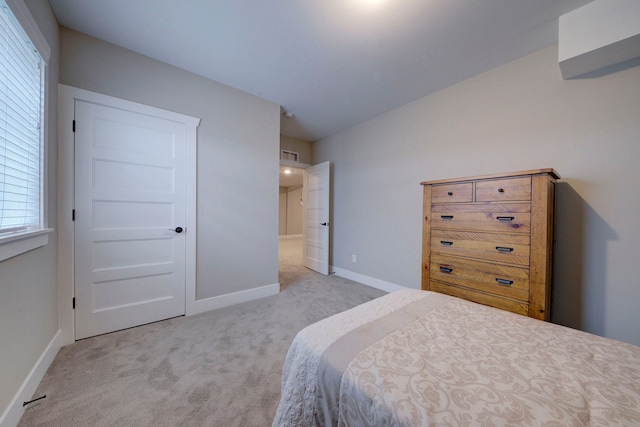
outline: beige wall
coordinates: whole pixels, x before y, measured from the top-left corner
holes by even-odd
[[[299,153],[299,163],[311,164],[312,146],[312,142],[289,136],[280,134],[280,149],[288,150]]]
[[[279,187],[279,236],[285,236],[287,233],[287,187]]]
[[[288,235],[301,235],[303,232],[303,211],[301,203],[302,195],[302,187],[288,187],[287,208],[287,223],[288,221],[287,232]]]
[[[201,123],[198,129],[197,168],[197,300],[208,298],[278,283],[277,257],[279,138],[280,109],[278,105],[133,52],[65,28],[61,28],[61,83],[201,118]]]
[[[302,197],[302,187],[298,186],[296,187],[280,187],[279,229],[279,235],[283,236],[288,235],[302,235],[302,214],[303,216],[302,207],[300,201]]]
[[[50,233],[48,245],[0,263],[0,415],[4,412],[36,363],[58,331],[57,270],[57,232]],[[51,227],[56,226],[57,192],[56,182],[57,172],[57,91],[59,59],[58,24],[46,0],[25,0],[27,6],[51,48],[51,57],[48,69],[48,94],[47,158],[48,220]]]
[[[640,67],[630,68],[603,76],[565,81],[561,77],[557,59],[557,47],[549,47],[470,79],[315,143],[313,162],[329,160],[333,163],[332,264],[343,269],[412,288],[420,288],[422,190],[420,181],[549,167],[555,168],[563,177],[557,188],[557,229],[552,318],[555,322],[640,345],[640,309],[640,281],[636,267],[640,250],[640,196]],[[351,254],[357,254],[357,263],[351,263]]]

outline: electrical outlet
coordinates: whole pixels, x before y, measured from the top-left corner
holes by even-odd
[[[352,262],[355,263],[357,262],[357,256],[354,254],[352,254]]]

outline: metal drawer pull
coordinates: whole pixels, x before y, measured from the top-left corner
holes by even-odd
[[[452,246],[453,244],[453,242],[449,241],[440,241],[441,244],[445,246]]]
[[[500,216],[495,218],[499,221],[505,222],[510,221],[512,221],[516,218],[512,216]]]
[[[450,268],[448,268],[440,266],[439,268],[441,272],[446,273],[447,273],[447,274],[452,272],[452,269]]]
[[[449,220],[454,218],[454,216],[452,215],[441,215],[441,219]]]
[[[512,248],[506,247],[498,247],[500,246],[496,247],[496,250],[500,252],[511,252],[515,249]]]
[[[505,190],[502,188],[498,188],[498,192],[500,193],[504,193]]]
[[[453,192],[448,192],[448,194],[447,192],[448,196],[452,196],[453,194]]]
[[[504,286],[512,286],[510,285],[514,283],[513,282],[512,280],[508,280],[499,278],[496,278],[497,283]]]

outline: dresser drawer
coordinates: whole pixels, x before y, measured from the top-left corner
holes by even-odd
[[[473,201],[473,185],[470,181],[466,183],[447,184],[435,185],[432,187],[431,200],[432,203],[448,203],[471,202]]]
[[[480,202],[518,201],[530,201],[532,188],[531,185],[531,176],[526,177],[490,180],[480,181],[476,182],[476,190],[475,201]]]
[[[466,289],[445,283],[436,281],[430,281],[430,290],[433,291],[442,293],[472,301],[485,305],[523,315],[529,315],[529,307],[528,303],[516,301]]]
[[[530,236],[526,234],[498,234],[458,231],[433,229],[431,233],[431,253],[450,255],[525,266],[529,267],[530,243]]]
[[[431,228],[436,229],[481,231],[492,232],[518,233],[530,234],[531,205],[527,203],[514,203],[510,204],[471,204],[449,205],[431,205]]]
[[[542,320],[550,320],[555,201],[557,172],[549,168],[420,182],[423,186],[422,271],[422,289],[441,292]]]
[[[526,301],[529,299],[529,268],[514,267],[453,257],[436,254],[432,254],[430,266],[430,275],[432,279],[453,284],[462,287],[478,290],[495,295]]]

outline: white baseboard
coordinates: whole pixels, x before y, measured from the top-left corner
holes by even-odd
[[[344,269],[339,268],[337,267],[331,266],[331,271],[338,276],[361,283],[366,285],[383,291],[390,292],[399,290],[408,289],[406,287],[382,280],[357,273]]]
[[[38,386],[61,347],[61,330],[58,330],[34,366],[10,404],[6,409],[0,419],[0,427],[15,427],[20,420],[24,412],[23,402],[31,400]]]
[[[274,284],[260,287],[243,291],[236,292],[224,295],[204,299],[195,301],[195,309],[192,315],[198,314],[217,309],[274,295],[277,295],[280,291],[280,286],[279,282]]]

